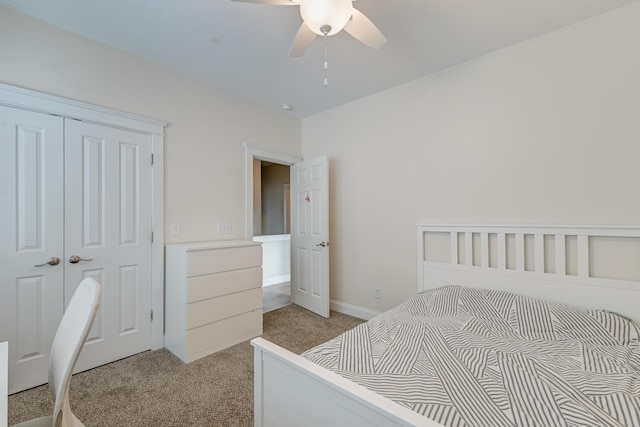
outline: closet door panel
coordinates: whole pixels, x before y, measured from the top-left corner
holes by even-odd
[[[54,335],[63,311],[63,210],[63,119],[55,116],[0,106],[0,272],[0,341],[9,341],[9,392],[15,392],[47,382],[49,354]]]
[[[65,128],[65,222],[66,226],[65,245],[66,259],[65,302],[67,302],[80,281],[87,275],[100,275],[103,289],[101,306],[97,316],[97,325],[91,333],[78,365],[78,370],[90,368],[149,349],[151,345],[151,321],[150,317],[151,299],[151,138],[147,135],[68,119]],[[79,262],[70,262],[72,255],[80,258]]]

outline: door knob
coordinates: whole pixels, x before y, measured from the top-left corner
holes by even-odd
[[[329,246],[329,243],[327,242],[322,242],[320,243],[315,245],[317,246],[324,247]]]
[[[83,259],[79,256],[77,255],[73,255],[69,257],[69,262],[74,264],[79,262],[82,261],[92,261],[92,259],[91,258],[87,259]]]
[[[54,266],[59,264],[60,262],[60,258],[58,257],[51,257],[48,261],[42,264],[38,264],[34,266],[37,267],[41,267],[47,265]]]

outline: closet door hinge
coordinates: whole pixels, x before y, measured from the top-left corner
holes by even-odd
[[[155,242],[154,241],[154,233],[155,232],[151,231],[151,243]]]
[[[150,164],[153,165],[154,165],[154,155],[155,154],[151,153],[150,158]]]
[[[151,309],[150,312],[150,320],[153,321],[154,316],[153,309]]]

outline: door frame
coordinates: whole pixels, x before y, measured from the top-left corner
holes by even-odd
[[[253,223],[254,219],[253,212],[253,199],[254,183],[253,164],[254,160],[266,161],[287,166],[292,166],[293,164],[301,162],[304,158],[271,151],[267,148],[257,146],[245,143],[245,196],[246,200],[245,205],[245,240],[253,241]]]
[[[151,350],[159,349],[164,347],[164,130],[166,122],[77,101],[0,83],[0,105],[69,118],[146,134],[151,137],[151,145],[153,166],[152,171],[152,228],[150,238],[154,237],[152,243],[151,292],[151,308],[153,312],[153,319],[151,325]]]

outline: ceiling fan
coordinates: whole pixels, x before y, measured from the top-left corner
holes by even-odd
[[[239,2],[256,3],[273,5],[294,6],[299,6],[303,22],[295,38],[290,51],[290,56],[299,57],[303,55],[317,36],[330,36],[344,30],[359,41],[372,48],[377,49],[384,45],[387,40],[380,30],[363,14],[353,7],[352,0],[231,0]]]

